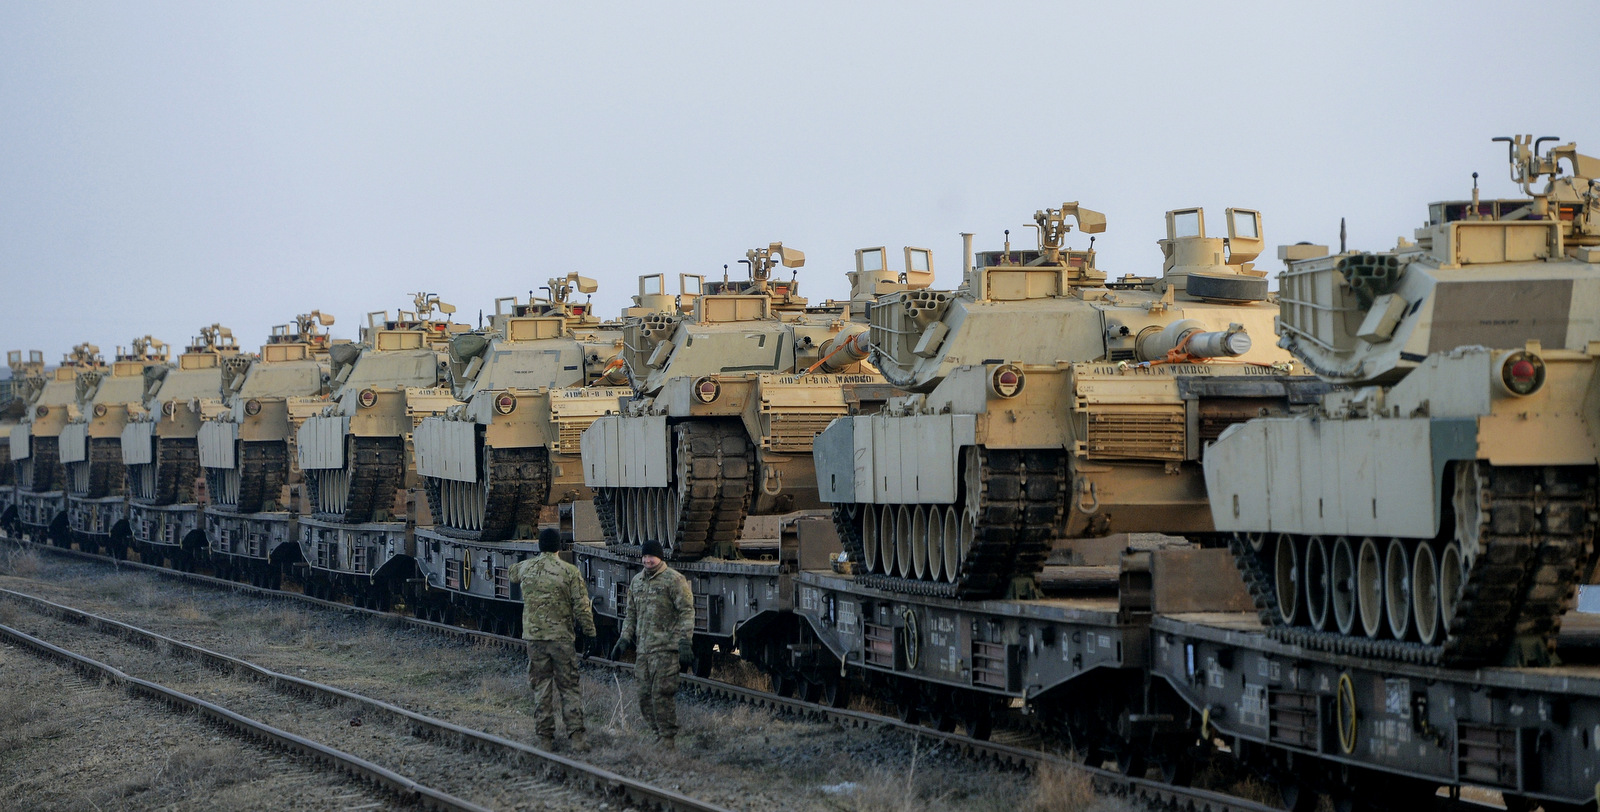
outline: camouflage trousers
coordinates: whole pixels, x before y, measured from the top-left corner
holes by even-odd
[[[555,732],[555,712],[559,708],[568,736],[584,731],[583,710],[580,688],[577,657],[572,643],[557,641],[526,641],[528,651],[528,681],[533,692],[535,731],[542,737],[553,737]]]
[[[663,738],[675,738],[678,730],[676,715],[675,698],[678,688],[680,664],[677,650],[667,650],[639,654],[636,659],[635,672],[640,713],[649,728]]]

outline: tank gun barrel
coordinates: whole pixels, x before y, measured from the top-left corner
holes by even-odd
[[[1221,331],[1207,331],[1200,322],[1191,319],[1185,319],[1171,324],[1159,331],[1141,338],[1138,343],[1139,354],[1145,360],[1159,360],[1182,356],[1192,358],[1215,358],[1236,357],[1247,353],[1252,345],[1252,340],[1243,326],[1236,323]]]
[[[870,351],[870,331],[862,330],[846,337],[842,335],[824,342],[821,348],[822,352],[821,358],[806,371],[807,374],[818,372],[833,373],[866,359]]]

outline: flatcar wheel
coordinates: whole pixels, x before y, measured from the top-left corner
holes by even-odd
[[[843,679],[838,677],[830,677],[823,682],[823,689],[822,702],[831,708],[846,708],[849,703],[849,691]]]
[[[801,700],[812,703],[819,703],[822,698],[822,687],[821,682],[810,677],[803,676],[797,679],[798,694]]]
[[[1286,625],[1292,626],[1299,625],[1303,618],[1301,610],[1303,606],[1301,583],[1301,565],[1300,541],[1288,535],[1281,535],[1277,542],[1274,557],[1275,590],[1277,597],[1279,613]]]
[[[1318,805],[1319,797],[1304,784],[1298,780],[1290,778],[1280,781],[1277,786],[1285,809],[1289,812],[1314,812]]]
[[[792,673],[782,670],[777,670],[771,676],[774,693],[784,698],[794,698],[797,689],[796,678]]]
[[[1165,754],[1157,763],[1156,767],[1161,780],[1166,783],[1173,786],[1189,786],[1192,782],[1194,773],[1192,760],[1185,753],[1179,752]]]
[[[899,720],[908,724],[918,724],[922,716],[917,697],[913,694],[902,693],[896,697],[896,715]]]
[[[955,730],[959,721],[956,716],[946,704],[934,703],[926,713],[925,722],[928,726],[940,732],[949,733]]]
[[[993,729],[993,714],[987,706],[971,707],[962,714],[962,721],[969,737],[980,740],[987,740],[991,737]]]
[[[1130,777],[1139,778],[1145,777],[1148,767],[1145,757],[1131,746],[1123,746],[1116,755],[1117,772]]]

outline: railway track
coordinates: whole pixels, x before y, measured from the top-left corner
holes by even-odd
[[[0,636],[42,655],[70,663],[75,669],[128,687],[132,691],[194,711],[245,734],[313,758],[385,788],[403,800],[429,808],[449,810],[486,810],[505,806],[499,799],[510,790],[520,802],[537,800],[543,809],[586,810],[602,800],[632,808],[682,812],[723,812],[723,808],[520,743],[425,716],[370,697],[277,672],[128,624],[16,591],[0,589],[0,599],[50,619],[51,637],[74,641],[71,649],[1,625]],[[160,673],[160,681],[138,677],[72,649],[100,646],[135,670]],[[484,754],[519,770],[517,784],[509,787],[499,770],[484,770]],[[226,694],[232,707],[196,697],[165,683],[198,685],[206,694]],[[337,746],[289,731],[285,727],[325,731],[324,736],[343,739]],[[429,773],[426,784],[406,774]],[[283,727],[273,725],[269,716],[284,720]],[[262,683],[273,689],[268,693],[256,690]]]
[[[1179,786],[1086,765],[1033,747],[1034,740],[1021,733],[1007,737],[1006,731],[997,731],[1002,740],[982,740],[955,733],[948,733],[880,715],[827,706],[684,673],[682,681],[698,693],[801,718],[824,720],[847,728],[898,731],[928,743],[946,746],[968,757],[1014,769],[1037,770],[1044,767],[1087,773],[1098,793],[1152,809],[1198,812],[1267,812],[1275,807],[1209,790]],[[418,629],[481,645],[521,650],[524,644],[520,639],[307,596],[299,593],[265,589],[237,582],[32,542],[9,539],[46,553],[101,562],[122,568],[148,570],[165,577],[232,591],[240,594],[304,604],[360,615],[401,627]],[[587,656],[587,663],[625,670],[631,669],[631,664]]]

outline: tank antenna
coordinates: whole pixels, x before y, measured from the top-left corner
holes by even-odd
[[[1341,216],[1340,235],[1340,254],[1346,253],[1346,225],[1345,218]]]
[[[1478,183],[1479,174],[1473,171],[1472,176],[1473,181],[1472,196],[1472,213],[1474,219],[1478,219],[1481,215],[1480,206],[1480,195]]]
[[[724,273],[724,285],[726,286],[729,282],[729,266],[725,263],[723,267]]]
[[[1007,264],[1011,263],[1009,238],[1009,228],[1004,231],[1005,239],[1002,261]]]
[[[483,310],[480,308],[478,316],[478,329],[481,330],[483,326]]]

